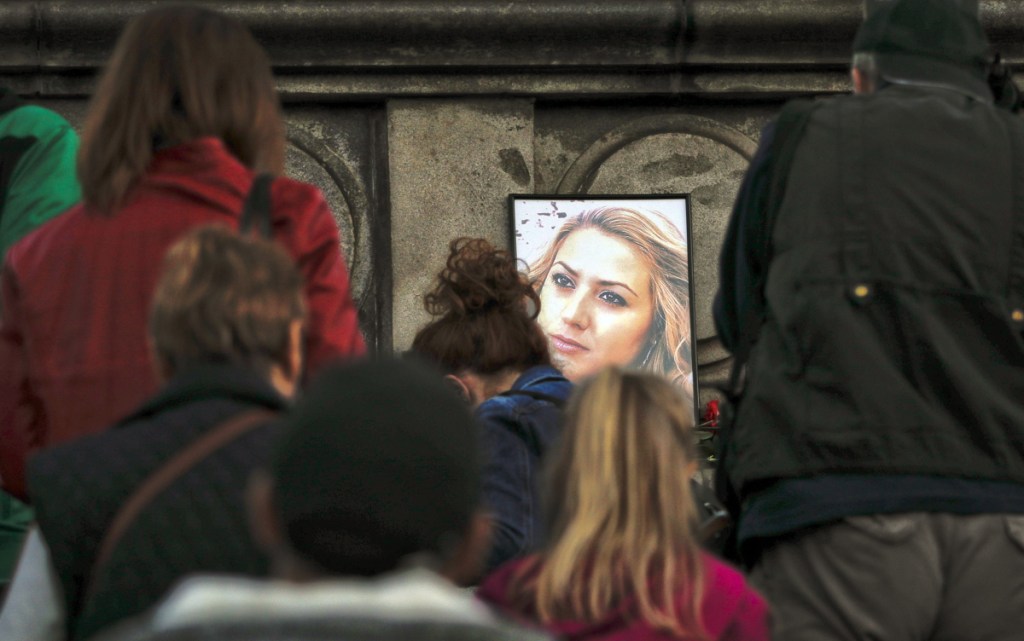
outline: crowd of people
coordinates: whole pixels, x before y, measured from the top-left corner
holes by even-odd
[[[974,0],[871,0],[854,44],[853,95],[787,105],[766,130],[741,188],[723,247],[715,324],[736,361],[720,432],[716,492],[732,516],[731,544],[712,553],[705,546],[693,480],[700,466],[694,417],[695,361],[689,311],[674,292],[689,288],[688,257],[677,230],[624,208],[594,209],[565,222],[545,254],[525,271],[507,251],[482,238],[455,238],[423,305],[430,316],[402,357],[367,355],[333,217],[317,188],[283,177],[284,124],[268,58],[246,28],[231,17],[200,7],[158,7],[128,22],[93,96],[80,140],[62,117],[0,93],[0,432],[0,639],[17,641],[179,641],[209,639],[701,640],[732,641],[1015,639],[1024,621],[1024,137],[1012,85],[992,81],[991,59]],[[612,283],[585,248],[597,245],[618,270]]]

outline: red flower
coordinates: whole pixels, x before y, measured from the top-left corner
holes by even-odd
[[[702,419],[712,427],[716,427],[720,413],[719,402],[718,400],[711,400],[706,404]]]

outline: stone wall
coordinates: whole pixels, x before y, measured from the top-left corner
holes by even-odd
[[[272,56],[289,124],[288,172],[323,189],[339,222],[365,334],[378,351],[404,350],[425,318],[421,297],[445,258],[448,240],[459,235],[480,235],[508,245],[507,194],[688,193],[692,194],[698,354],[702,384],[722,379],[727,362],[711,323],[710,302],[717,285],[717,256],[731,203],[762,127],[788,97],[845,92],[850,43],[862,14],[862,0],[544,0],[503,2],[479,0],[356,0],[262,2],[238,0],[202,3],[232,13],[248,24]],[[64,114],[78,127],[93,83],[125,19],[158,3],[145,1],[7,0],[0,5],[0,82]],[[981,15],[995,45],[1013,63],[1024,62],[1024,3],[981,0]]]

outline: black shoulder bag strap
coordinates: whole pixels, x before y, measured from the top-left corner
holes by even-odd
[[[274,175],[267,173],[261,173],[255,177],[242,209],[239,230],[243,234],[254,232],[264,238],[271,239],[271,215],[272,211],[270,190]]]
[[[151,473],[145,479],[119,508],[107,529],[98,547],[84,591],[83,605],[91,600],[99,577],[123,537],[140,513],[159,495],[203,460],[246,433],[274,418],[278,412],[260,408],[240,413],[216,425],[180,451]]]
[[[740,499],[737,491],[728,478],[725,468],[725,460],[745,382],[745,369],[752,347],[756,342],[765,317],[764,289],[767,276],[766,269],[757,275],[754,289],[756,298],[748,307],[740,328],[739,340],[735,351],[728,385],[723,391],[726,397],[717,440],[717,463],[714,482],[717,496],[735,521],[740,510]],[[771,242],[774,223],[784,198],[790,171],[794,157],[816,103],[806,100],[789,102],[783,109],[777,121],[771,148],[768,187],[769,191],[768,208],[765,214],[764,244],[761,248],[763,265],[768,266],[772,251]]]

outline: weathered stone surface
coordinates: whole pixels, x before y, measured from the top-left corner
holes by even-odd
[[[205,3],[242,19],[267,49],[278,73],[283,94],[293,101],[325,96],[333,100],[385,99],[396,96],[494,95],[550,98],[632,96],[791,94],[842,90],[853,36],[862,16],[863,0],[524,0],[503,3],[490,0],[290,0],[278,2],[223,0]],[[91,91],[94,73],[103,63],[126,20],[154,6],[150,0],[6,0],[0,4],[0,81],[28,94],[84,96]],[[980,14],[996,49],[1014,64],[1024,64],[1024,4],[1013,0],[982,0]]]
[[[460,236],[486,237],[503,248],[508,242],[507,194],[533,192],[533,135],[532,102],[523,100],[441,100],[397,101],[388,104],[388,148],[391,188],[391,220],[393,299],[393,343],[396,350],[408,348],[417,329],[429,319],[422,306],[422,296],[429,290],[438,271],[443,267],[451,239]]]
[[[382,210],[380,199],[374,197],[377,183],[385,181],[376,171],[380,146],[375,133],[384,116],[383,108],[346,106],[333,108],[305,105],[286,108],[286,117],[289,122],[286,172],[290,177],[310,183],[321,189],[337,221],[343,250],[349,269],[353,295],[360,315],[360,324],[369,345],[386,352],[390,347],[390,337],[383,327],[388,321],[391,306],[380,289],[380,271],[390,269],[387,258],[387,212]]]

